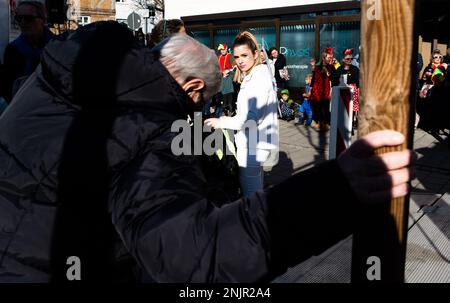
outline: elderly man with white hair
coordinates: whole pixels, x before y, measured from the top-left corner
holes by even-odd
[[[0,120],[0,282],[95,281],[216,282],[245,282],[268,281],[292,266],[328,248],[350,234],[357,204],[382,202],[406,194],[408,189],[410,155],[408,151],[375,156],[373,148],[402,144],[404,138],[396,132],[374,133],[356,143],[336,161],[331,161],[294,176],[283,183],[249,197],[218,207],[206,199],[205,189],[206,181],[197,156],[184,155],[176,156],[171,152],[171,141],[177,134],[169,131],[173,121],[186,118],[196,104],[216,93],[220,88],[221,75],[214,52],[184,34],[176,35],[156,46],[152,51],[138,46],[132,34],[124,27],[114,22],[101,22],[89,25],[50,43],[44,51],[41,65],[20,90]],[[313,189],[300,200],[289,194],[298,184]]]

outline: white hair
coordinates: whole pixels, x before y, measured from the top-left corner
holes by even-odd
[[[215,52],[184,33],[173,35],[168,39],[160,43],[155,49],[160,49],[160,56],[159,60],[179,83],[184,83],[195,78],[202,79],[205,83],[205,87],[203,94],[206,101],[220,90],[222,77]]]

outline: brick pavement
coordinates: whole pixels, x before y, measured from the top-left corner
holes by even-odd
[[[410,201],[407,259],[405,272],[406,282],[435,282],[450,283],[450,139],[445,136],[434,137],[421,130],[417,130],[414,137],[414,149],[419,156],[415,166],[417,177],[412,183],[413,188]],[[280,160],[278,165],[271,169],[265,169],[266,173],[265,180],[268,185],[278,183],[287,178],[294,173],[304,170],[328,159],[328,134],[320,133],[303,126],[295,126],[293,122],[280,121]],[[351,246],[352,242],[351,236],[319,256],[315,256],[291,269],[285,274],[273,281],[279,283],[293,282],[300,283],[328,283],[332,282],[345,283],[350,281]]]

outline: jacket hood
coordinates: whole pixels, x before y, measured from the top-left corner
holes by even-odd
[[[145,106],[150,106],[177,112],[181,115],[188,112],[187,101],[187,95],[150,50],[139,46],[132,34],[127,28],[116,22],[106,21],[108,22],[97,22],[83,27],[73,32],[64,34],[56,38],[48,44],[43,53],[41,66],[42,70],[42,78],[64,102],[69,102],[77,106],[101,109],[114,103],[132,103]],[[178,106],[174,106],[174,97],[176,102]]]

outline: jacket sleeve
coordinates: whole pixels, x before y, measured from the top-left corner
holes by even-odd
[[[281,54],[279,55],[280,69],[283,69],[287,64],[286,57],[283,55]]]
[[[311,170],[294,176],[285,182],[266,191],[256,194],[250,199],[242,199],[218,208],[204,198],[202,176],[192,157],[175,157],[169,151],[153,147],[134,159],[114,182],[110,204],[113,222],[126,247],[150,277],[157,282],[266,282],[284,272],[287,268],[323,251],[331,245],[346,237],[349,233],[351,202],[348,188],[334,161]],[[306,189],[306,195],[299,200],[290,194],[292,188],[301,186]],[[340,186],[337,192],[323,191],[318,195],[319,189],[333,185]],[[339,200],[338,195],[347,198]]]
[[[237,111],[235,117],[230,117],[222,116],[220,119],[220,124],[221,128],[226,129],[239,130],[243,129],[247,121],[253,121],[258,122],[265,113],[268,101],[270,97],[272,86],[266,72],[269,73],[269,71],[259,70],[252,76],[251,80],[245,83],[245,88],[240,91],[237,103]]]
[[[245,122],[250,118],[257,115],[251,111],[252,107],[250,105],[248,101],[243,99],[244,98],[239,98],[237,104],[237,110],[235,116],[231,117],[224,116],[220,117],[220,126],[222,129],[241,130],[244,126]]]

